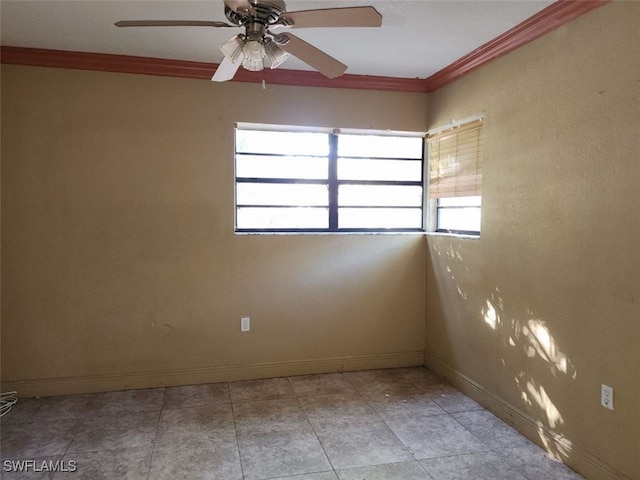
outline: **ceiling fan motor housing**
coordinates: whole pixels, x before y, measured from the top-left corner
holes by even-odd
[[[286,13],[286,6],[284,0],[250,0],[251,6],[252,4],[255,13],[247,15],[232,10],[229,6],[225,5],[225,15],[230,22],[240,26],[249,23],[256,22],[265,25],[270,25],[276,22],[282,13]]]

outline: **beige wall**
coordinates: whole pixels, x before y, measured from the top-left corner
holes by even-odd
[[[633,479],[640,479],[640,320],[638,313],[640,286],[640,182],[640,50],[640,2],[615,2],[592,12],[430,95],[430,128],[477,113],[486,113],[482,232],[480,240],[428,236],[426,344],[426,362],[462,383],[476,384],[486,399],[509,405],[565,437],[564,444],[550,443],[543,433],[529,430],[549,444],[549,449],[591,478],[603,478],[608,464],[615,478],[615,470]],[[614,412],[600,407],[600,386],[604,383],[614,387]]]
[[[263,91],[258,84],[216,84],[206,81],[2,65],[2,389],[16,388],[21,395],[41,395],[198,382],[355,368],[422,364],[424,352],[424,300],[425,238],[421,235],[234,235],[233,127],[236,121],[321,126],[425,131],[427,95],[272,86]],[[241,334],[239,326],[243,314],[252,317],[252,332]]]

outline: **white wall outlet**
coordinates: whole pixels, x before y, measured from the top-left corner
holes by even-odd
[[[241,317],[241,331],[243,332],[250,331],[250,317]]]
[[[609,386],[602,384],[601,387],[601,405],[606,408],[612,410],[614,409],[613,402],[613,388]]]

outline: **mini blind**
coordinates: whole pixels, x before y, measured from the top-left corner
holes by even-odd
[[[428,136],[430,166],[429,187],[429,197],[436,198],[474,196],[481,195],[482,176],[483,140],[483,121],[479,119],[448,130],[436,133]]]

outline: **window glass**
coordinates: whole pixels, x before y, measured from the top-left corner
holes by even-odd
[[[479,232],[481,223],[481,211],[479,207],[471,207],[467,208],[446,209],[440,208],[438,210],[438,230],[442,231],[465,232]]]
[[[247,206],[270,206],[328,206],[328,191],[326,185],[284,184],[254,183],[238,183],[236,193],[237,197],[236,200],[238,205]]]
[[[260,130],[248,130],[236,129],[236,153],[243,153],[279,154],[284,155],[328,155],[329,149],[328,136],[322,133],[300,132],[264,131]]]
[[[340,228],[369,229],[396,229],[405,228],[420,229],[422,225],[422,209],[418,208],[339,208],[339,220]]]
[[[403,137],[341,134],[339,138],[338,156],[343,157],[404,158],[421,159],[423,156],[423,145],[422,138],[416,137]]]
[[[339,188],[339,204],[342,206],[410,206],[421,207],[423,202],[422,187],[408,186],[399,186],[395,185],[391,186],[369,185],[341,185]]]
[[[422,179],[422,161],[392,160],[349,158],[341,158],[338,159],[338,179],[343,180],[376,180],[399,181],[415,181],[420,182]]]
[[[238,229],[263,229],[261,230],[274,229],[284,230],[291,229],[328,229],[328,209],[324,208],[280,207],[282,208],[261,208],[237,207],[236,223]]]
[[[438,207],[481,207],[481,196],[467,196],[465,197],[446,197],[438,199]]]
[[[294,179],[320,179],[327,178],[328,166],[328,157],[292,156],[271,156],[238,154],[236,157],[236,176],[247,178],[271,178]]]

